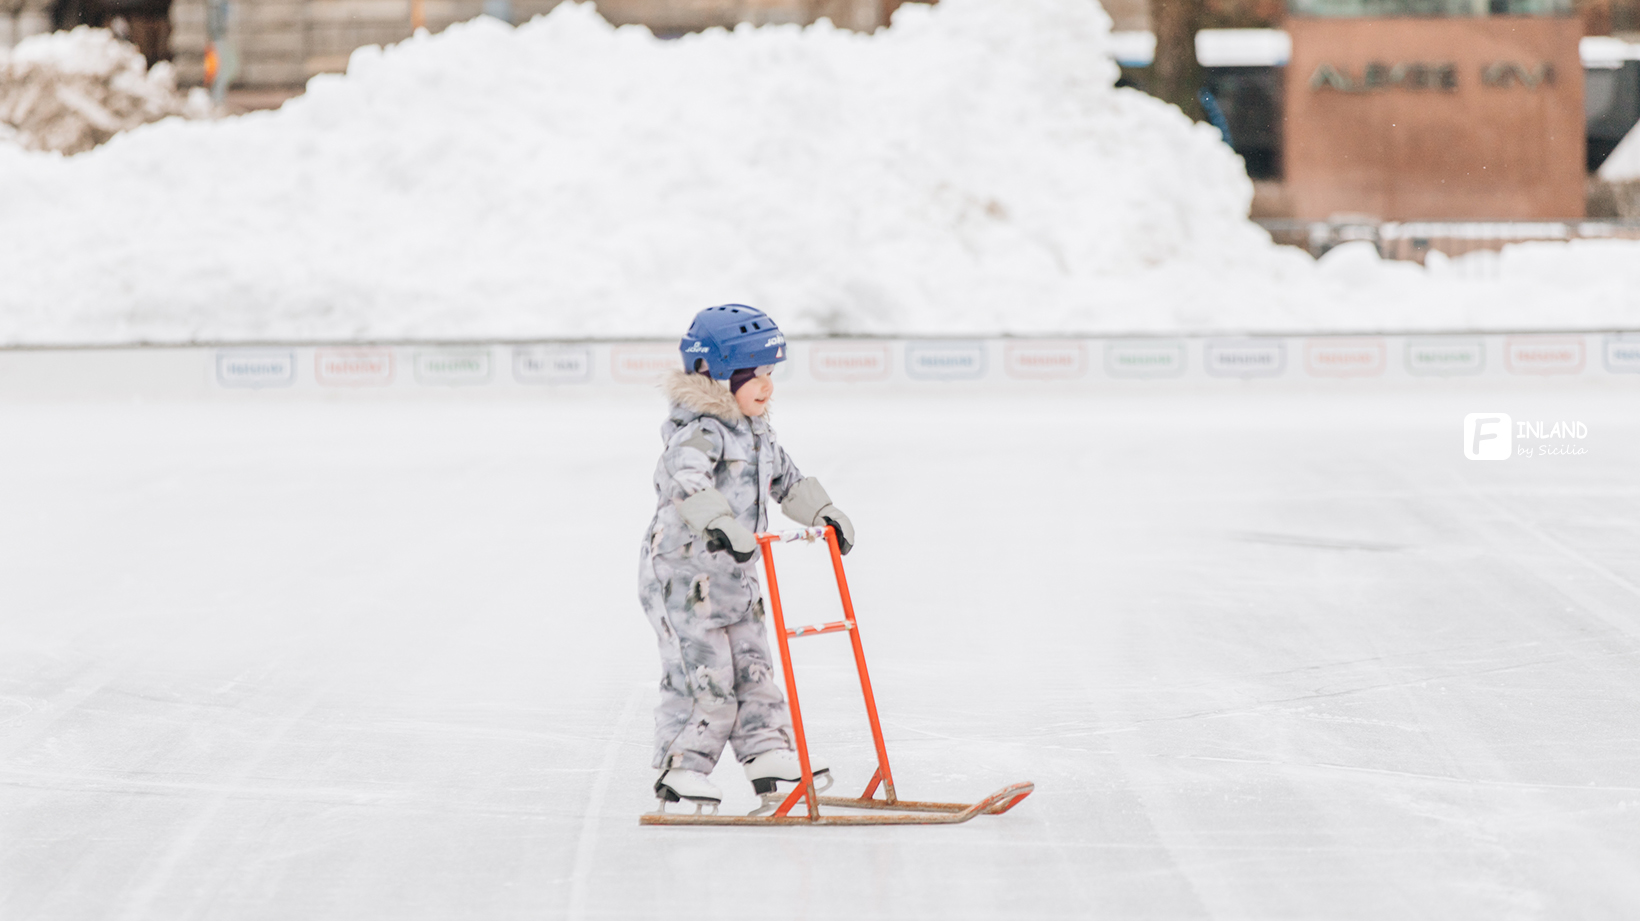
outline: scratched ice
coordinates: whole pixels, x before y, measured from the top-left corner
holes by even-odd
[[[951,828],[642,829],[656,661],[632,590],[635,543],[648,516],[658,408],[652,395],[506,403],[4,404],[0,475],[0,917],[11,919],[893,918],[1615,918],[1640,916],[1640,668],[1640,429],[1631,388],[1607,384],[1506,390],[1496,384],[1298,393],[1167,391],[1048,396],[793,396],[779,408],[783,440],[856,520],[861,542],[848,564],[902,796],[962,800],[1029,778],[1039,791],[1012,813]],[[803,640],[796,653],[812,734],[846,788],[864,786],[871,764],[842,635]],[[1466,412],[1587,424],[1587,455],[1464,461],[1458,431]],[[778,550],[794,621],[834,620],[821,560],[802,546]],[[732,764],[718,771],[734,811],[752,808],[753,794]]]

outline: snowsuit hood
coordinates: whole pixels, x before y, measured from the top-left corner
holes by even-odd
[[[726,387],[703,374],[690,373],[679,369],[673,369],[664,378],[661,385],[663,392],[675,407],[681,407],[701,415],[711,415],[732,426],[738,425],[747,418],[741,411],[734,396]]]

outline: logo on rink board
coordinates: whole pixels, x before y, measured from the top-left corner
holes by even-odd
[[[1581,338],[1542,336],[1519,336],[1508,338],[1505,343],[1505,363],[1510,373],[1547,375],[1558,374],[1578,374],[1584,369],[1584,343]]]
[[[654,384],[665,371],[683,367],[677,348],[658,345],[620,345],[612,347],[610,355],[612,379],[622,383]]]
[[[1204,350],[1204,364],[1208,374],[1219,377],[1276,377],[1282,375],[1285,369],[1285,346],[1280,340],[1268,339],[1209,340]]]
[[[1604,349],[1605,367],[1609,373],[1640,373],[1640,338],[1609,337],[1605,340]]]
[[[1081,378],[1086,374],[1088,365],[1086,345],[1080,342],[1049,341],[1033,342],[1007,342],[1004,346],[1004,371],[1011,378],[1033,380],[1064,380]]]
[[[327,386],[362,387],[389,385],[394,378],[394,358],[391,348],[328,348],[315,350],[315,377],[318,383]]]
[[[414,359],[415,376],[418,382],[425,385],[461,386],[487,383],[490,377],[490,355],[488,349],[443,349],[416,352]]]
[[[522,384],[542,384],[583,383],[591,380],[592,358],[590,350],[586,348],[532,346],[515,348],[513,354],[513,372],[515,380]]]
[[[1382,339],[1332,339],[1318,338],[1305,341],[1305,366],[1308,374],[1319,377],[1365,377],[1382,375],[1386,366],[1386,346]]]
[[[286,350],[265,350],[233,349],[216,352],[216,379],[220,386],[235,388],[271,388],[292,386],[296,376],[296,364],[294,352]]]
[[[922,342],[906,344],[906,372],[909,377],[920,380],[968,380],[982,378],[986,370],[986,356],[984,342]]]
[[[1486,351],[1484,342],[1480,340],[1432,339],[1413,339],[1408,341],[1406,351],[1406,366],[1409,373],[1422,376],[1478,375],[1484,370]]]
[[[1120,378],[1167,378],[1181,376],[1186,370],[1185,346],[1182,342],[1170,340],[1149,341],[1111,341],[1106,344],[1105,355],[1105,365],[1109,376]]]
[[[814,378],[821,381],[838,382],[880,381],[888,379],[891,369],[891,354],[889,345],[820,344],[813,345],[810,351],[810,369]]]

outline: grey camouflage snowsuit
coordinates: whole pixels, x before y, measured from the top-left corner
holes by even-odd
[[[803,476],[780,446],[765,417],[745,418],[728,389],[704,376],[678,370],[663,385],[673,407],[661,430],[665,446],[654,475],[658,506],[640,551],[639,598],[656,633],[662,665],[653,767],[712,772],[727,742],[741,763],[770,750],[793,748],[789,715],[771,664],[756,558],[740,564],[725,550],[708,550],[707,540],[687,527],[676,506],[697,492],[713,486],[726,497],[737,521],[754,533],[767,530],[769,501],[780,502]]]

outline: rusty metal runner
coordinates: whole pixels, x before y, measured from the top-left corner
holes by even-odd
[[[763,554],[771,611],[778,640],[802,779],[772,815],[741,816],[653,813],[641,815],[641,825],[699,825],[722,826],[783,825],[852,825],[958,824],[980,815],[998,815],[1008,811],[1035,790],[1031,782],[1014,783],[973,804],[898,800],[835,532],[829,526],[757,535]],[[789,647],[790,639],[846,631],[850,637],[878,761],[876,772],[860,797],[821,797],[816,794]],[[823,540],[828,546],[845,617],[844,621],[786,629],[772,552],[774,542]],[[821,815],[821,805],[866,811],[865,815]],[[805,804],[805,814],[790,814],[799,801]],[[883,797],[875,796],[880,787]]]

